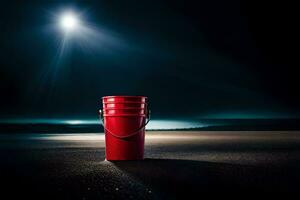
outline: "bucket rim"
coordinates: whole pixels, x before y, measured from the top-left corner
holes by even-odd
[[[108,101],[106,101],[101,102],[104,104],[102,105],[113,104],[135,104],[139,105],[137,104],[142,105],[143,104],[148,105],[148,103],[146,102],[142,102],[138,101],[140,102],[132,101],[120,101],[122,102],[118,101],[117,102],[113,101],[106,102]]]
[[[111,107],[107,108],[102,108],[102,110],[147,110],[147,108],[136,108],[132,107],[120,108]]]
[[[145,114],[107,114],[103,113],[103,116],[106,117],[129,117],[127,116],[134,117],[147,117],[147,115]]]
[[[140,102],[130,101],[116,102],[112,102],[114,101],[106,102],[104,101],[101,103],[106,104],[149,104],[146,102]]]
[[[126,95],[124,96],[120,95],[116,95],[114,96],[103,96],[102,99],[112,98],[116,98],[114,97],[119,98],[146,98],[146,99],[149,97],[145,96],[132,96]]]

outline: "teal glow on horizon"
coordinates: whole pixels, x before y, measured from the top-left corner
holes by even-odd
[[[100,120],[96,119],[89,119],[79,120],[75,119],[71,120],[59,119],[12,119],[10,120],[0,120],[0,123],[15,124],[13,123],[20,124],[50,124],[71,125],[97,125],[102,126]],[[207,127],[208,125],[201,122],[202,121],[179,120],[151,120],[145,129],[150,130],[156,130],[183,129],[200,128]]]
[[[294,116],[289,113],[285,112],[271,112],[266,111],[256,112],[252,111],[247,112],[235,111],[230,111],[228,112],[218,112],[214,113],[204,114],[199,117],[200,120],[201,118],[208,119],[285,119],[294,118],[298,116]]]

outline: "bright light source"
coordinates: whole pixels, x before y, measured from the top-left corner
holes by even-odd
[[[64,30],[68,32],[70,31],[74,31],[77,27],[78,29],[79,24],[79,20],[77,16],[74,13],[70,12],[66,12],[68,13],[64,13],[61,17],[60,20],[60,24],[63,29]]]
[[[68,8],[61,8],[55,12],[53,11],[49,11],[51,23],[45,25],[45,30],[55,33],[56,43],[58,49],[55,55],[55,60],[52,62],[56,67],[68,64],[64,61],[67,61],[70,49],[75,47],[77,50],[81,50],[86,54],[90,54],[91,56],[95,56],[106,54],[111,54],[115,48],[118,52],[125,47],[124,41],[117,38],[115,32],[108,31],[108,30],[100,25],[94,24],[88,21],[88,19],[92,19],[88,15],[87,9],[83,10],[79,10],[75,8],[72,7]],[[75,121],[71,121],[70,124],[79,124],[82,122]],[[56,74],[56,70],[53,70],[53,79],[55,79]]]

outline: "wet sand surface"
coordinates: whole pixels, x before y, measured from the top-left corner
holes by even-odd
[[[147,131],[145,154],[145,161],[123,161],[113,162],[105,161],[105,155],[104,134],[0,134],[0,172],[1,194],[7,196],[11,199],[18,197],[36,199],[181,199],[193,196],[199,198],[205,195],[214,196],[245,198],[250,197],[277,197],[281,195],[286,198],[299,193],[300,177],[300,131],[273,131],[257,132],[238,131],[234,132],[226,131]]]

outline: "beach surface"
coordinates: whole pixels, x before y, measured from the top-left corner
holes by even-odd
[[[23,199],[176,199],[181,199],[193,196],[201,197],[201,195],[238,197],[241,192],[248,197],[258,197],[262,195],[268,197],[282,195],[286,197],[293,195],[299,195],[300,175],[300,131],[150,131],[146,133],[145,161],[123,161],[113,162],[105,161],[105,146],[103,133],[49,134],[0,134],[0,172],[1,194],[9,197],[8,199],[19,197]]]

